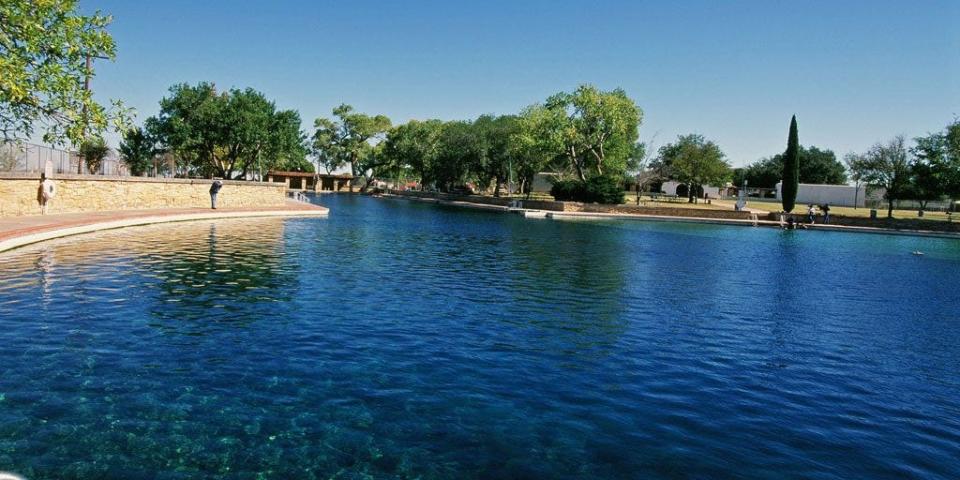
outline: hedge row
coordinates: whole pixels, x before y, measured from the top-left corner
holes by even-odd
[[[554,183],[550,193],[557,201],[574,201],[586,203],[615,204],[620,204],[624,202],[624,193],[617,178],[609,176],[594,176],[585,181],[575,180],[559,180]]]

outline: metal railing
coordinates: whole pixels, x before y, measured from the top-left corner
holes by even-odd
[[[80,165],[82,159],[78,153],[46,146],[29,143],[0,143],[0,173],[8,172],[37,173],[44,172],[46,164],[50,161],[54,173],[67,174],[78,174],[78,170],[82,170],[79,174],[92,175],[125,176],[130,172],[112,149],[96,171],[91,173],[85,165]]]

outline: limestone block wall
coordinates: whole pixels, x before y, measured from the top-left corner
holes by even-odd
[[[102,177],[60,174],[52,178],[56,186],[56,196],[48,205],[48,214],[135,209],[176,208],[210,208],[209,190],[212,180],[198,179],[168,179],[133,177]],[[0,217],[5,217],[40,214],[40,207],[38,193],[40,178],[35,174],[1,174],[0,179]],[[224,181],[224,185],[218,196],[218,207],[245,207],[282,206],[286,200],[285,185],[256,182]]]
[[[621,213],[626,214],[634,214],[664,216],[709,218],[750,220],[753,215],[748,212],[739,212],[730,210],[693,209],[678,207],[653,206],[615,205],[584,204],[573,202],[564,202],[564,211],[569,212]]]

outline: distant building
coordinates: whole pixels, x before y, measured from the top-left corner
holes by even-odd
[[[322,192],[327,191],[331,192],[350,191],[350,184],[354,177],[349,174],[327,174],[308,172],[278,171],[270,171],[267,175],[267,182],[282,182],[286,184],[288,189]]]
[[[560,174],[552,172],[541,172],[535,174],[530,187],[530,191],[533,193],[549,193],[551,190],[554,182],[560,178]]]
[[[806,184],[800,183],[798,189],[796,200],[796,204],[810,204],[819,205],[828,204],[832,206],[855,207],[864,207],[870,204],[875,204],[878,200],[882,200],[884,193],[884,189],[870,189],[869,194],[865,185],[859,187],[846,185]],[[776,183],[776,200],[782,200],[781,188],[783,183]]]
[[[664,181],[660,187],[660,193],[667,195],[674,195],[678,197],[689,197],[689,187],[687,184],[674,181]],[[698,198],[703,198],[705,193],[709,198],[714,199],[722,198],[731,194],[727,191],[732,187],[726,186],[715,186],[705,185],[694,195]]]

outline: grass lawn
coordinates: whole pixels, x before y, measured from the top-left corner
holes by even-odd
[[[920,218],[930,220],[947,221],[947,214],[943,212],[924,212],[924,217],[919,217],[916,210],[898,210],[894,209],[893,214],[894,218],[905,219],[916,219]],[[869,218],[871,208],[865,208],[840,207],[830,206],[831,215]],[[781,203],[773,202],[747,201],[747,208],[776,212],[782,209]],[[806,205],[798,204],[794,210],[794,214],[806,215]],[[877,209],[878,218],[886,218],[887,211],[885,207]],[[952,221],[960,221],[960,215],[954,215]]]
[[[680,208],[712,210],[728,210],[732,207],[728,205],[720,206],[712,204],[707,204],[702,201],[694,204],[688,203],[686,198],[679,198],[661,197],[655,201],[648,196],[642,195],[640,201],[640,206],[655,207]],[[626,192],[624,205],[637,205],[637,196],[635,192]],[[543,193],[535,193],[530,196],[531,200],[555,201],[551,195]],[[515,194],[511,198],[526,199],[526,195]]]
[[[727,199],[711,204],[700,202],[695,204],[687,203],[686,198],[677,198],[661,197],[656,201],[652,200],[650,196],[642,195],[640,199],[640,206],[716,210],[730,210],[737,199]],[[920,219],[945,221],[949,218],[945,212],[925,212],[923,217],[918,217],[916,210],[899,210],[895,209],[893,213],[894,218],[903,219]],[[831,215],[838,216],[870,218],[870,208],[858,208],[831,206]],[[770,201],[758,201],[754,199],[747,202],[747,208],[772,212],[779,212],[782,207],[780,202]],[[626,192],[624,205],[636,205],[636,192]],[[546,193],[532,194],[530,199],[537,200],[553,201],[553,197]],[[794,214],[806,215],[806,205],[797,204]],[[878,218],[886,218],[886,207],[877,209]],[[954,214],[951,221],[960,221],[960,214]],[[513,195],[513,198],[526,199],[526,195]]]

